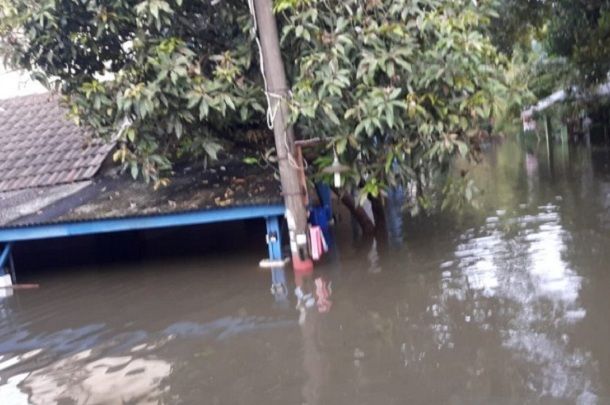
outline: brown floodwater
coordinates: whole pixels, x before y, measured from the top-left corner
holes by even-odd
[[[41,283],[38,290],[22,290],[0,299],[0,405],[45,404],[456,404],[610,404],[610,189],[610,153],[557,146],[550,156],[543,144],[525,148],[511,141],[490,150],[488,162],[475,170],[482,209],[457,213],[437,213],[414,219],[389,218],[392,237],[387,241],[354,241],[345,213],[336,230],[337,247],[318,264],[314,275],[295,275],[286,270],[261,270],[256,265],[266,252],[262,238],[255,247],[212,249],[201,255],[181,255],[102,264],[91,263],[46,271],[42,268],[28,272],[20,281]],[[58,245],[54,255],[71,256]],[[251,237],[235,239],[244,245]]]

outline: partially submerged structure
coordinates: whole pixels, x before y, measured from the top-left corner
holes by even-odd
[[[542,112],[555,104],[566,101],[570,99],[576,99],[589,100],[591,99],[610,96],[610,82],[603,84],[590,91],[582,91],[577,87],[573,87],[568,90],[560,90],[537,102],[538,103],[522,112],[522,117],[531,117],[536,113]]]
[[[234,159],[219,163],[215,168],[205,169],[199,164],[179,165],[168,186],[155,190],[148,184],[134,181],[129,173],[122,173],[110,160],[115,146],[97,139],[87,130],[77,126],[65,116],[65,111],[51,94],[41,94],[0,101],[0,274],[11,273],[13,281],[16,276],[11,251],[13,245],[22,241],[200,224],[256,218],[266,219],[270,260],[281,260],[279,219],[285,211],[279,185],[271,171],[255,166],[248,166]]]
[[[521,117],[524,131],[532,131],[538,133],[536,121],[536,116],[541,116],[543,119],[544,133],[547,140],[551,138],[551,132],[549,122],[549,115],[548,110],[555,105],[572,100],[584,101],[585,102],[610,96],[610,81],[598,86],[593,89],[586,91],[574,86],[566,90],[560,90],[539,101],[534,105],[521,112]],[[585,133],[591,124],[590,118],[583,114],[581,126],[585,126]],[[567,127],[561,127],[562,137],[567,139],[569,131]]]

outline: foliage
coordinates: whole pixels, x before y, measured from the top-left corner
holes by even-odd
[[[538,100],[546,98],[559,89],[570,89],[574,83],[579,80],[569,61],[564,58],[550,57],[550,58],[541,60],[531,66],[529,73],[528,83],[528,87]]]
[[[471,146],[479,141],[479,125],[499,116],[518,94],[510,92],[505,83],[501,68],[504,61],[485,34],[491,17],[495,16],[492,1],[440,0],[373,0],[366,2],[347,0],[340,2],[308,0],[278,0],[275,9],[283,15],[282,48],[294,50],[296,56],[290,70],[293,81],[292,118],[301,134],[310,137],[318,136],[328,139],[341,160],[352,167],[350,182],[369,195],[375,195],[392,186],[431,182],[447,169],[449,161],[457,154],[473,156]]]
[[[276,11],[280,17],[282,50],[292,88],[291,117],[302,138],[323,137],[352,170],[347,181],[373,196],[382,194],[386,188],[416,182],[420,191],[446,169],[454,155],[476,157],[473,145],[479,142],[479,126],[500,117],[508,106],[520,103],[521,93],[508,88],[502,71],[505,61],[489,39],[490,22],[498,18],[496,0],[340,0],[275,0]],[[118,137],[121,146],[116,155],[133,174],[159,181],[161,171],[177,158],[215,157],[222,139],[239,130],[262,127],[265,102],[255,46],[250,33],[251,23],[246,0],[0,0],[3,11],[0,21],[0,45],[10,64],[33,71],[63,93],[76,122],[93,127],[102,137]],[[327,166],[333,159],[321,159]]]
[[[505,81],[512,96],[509,101],[503,115],[496,117],[494,128],[497,133],[515,133],[519,132],[516,126],[522,126],[520,116],[524,106],[533,104],[537,99],[536,95],[531,89],[534,84],[532,79],[537,77],[538,69],[544,59],[544,57],[533,50],[540,47],[536,46],[527,51],[520,47],[515,47],[510,60],[506,65],[504,72]]]
[[[610,32],[610,0],[555,0],[553,3],[552,12],[549,22],[546,43],[551,54],[567,58],[571,63],[581,82],[588,85],[606,81],[610,70],[610,48],[606,45]]]
[[[525,67],[530,66],[527,76],[528,86],[539,100],[559,89],[569,89],[575,86],[585,89],[590,88],[599,83],[607,81],[610,68],[610,51],[606,44],[610,31],[610,0],[505,0],[497,3],[498,17],[493,20],[491,30],[492,41],[502,51],[508,54],[516,50],[521,56]]]
[[[571,68],[566,58],[550,57],[539,42],[534,41],[529,48],[515,47],[512,57],[505,70],[506,82],[511,91],[521,93],[520,100],[510,105],[505,116],[499,118],[495,126],[497,132],[515,133],[521,130],[516,128],[522,126],[520,114],[525,105],[531,105],[555,92],[559,88],[570,88],[571,84],[575,79]]]
[[[513,51],[517,48],[529,49],[533,40],[539,40],[543,35],[544,25],[548,18],[553,2],[544,0],[500,0],[494,5],[497,15],[492,20],[489,29],[493,44],[497,47],[497,49],[510,57],[513,56]]]
[[[247,3],[239,0],[217,2],[186,0],[0,0],[3,12],[0,21],[1,47],[9,65],[27,69],[62,93],[75,121],[93,127],[98,134],[107,138],[117,137],[122,146],[115,155],[135,177],[141,172],[145,179],[159,180],[160,170],[168,168],[171,160],[186,156],[190,158],[215,157],[221,146],[218,139],[248,123],[262,121],[264,110],[262,105],[263,93],[256,69],[252,68],[252,52]]]

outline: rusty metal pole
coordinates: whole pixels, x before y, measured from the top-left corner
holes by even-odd
[[[290,113],[286,100],[289,96],[284,66],[281,56],[276,19],[272,9],[273,5],[273,0],[253,0],[254,9],[261,49],[263,70],[263,74],[266,79],[269,106],[273,120],[273,126],[282,190],[286,207],[286,218],[288,226],[293,267],[295,271],[309,272],[313,270],[313,263],[309,255],[307,231],[307,209],[302,200],[305,191],[301,184],[299,172],[303,170],[302,161],[297,159],[295,151],[293,127],[287,123]]]

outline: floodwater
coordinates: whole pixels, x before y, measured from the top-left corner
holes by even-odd
[[[528,151],[511,141],[490,152],[488,164],[475,170],[482,209],[459,214],[439,213],[413,220],[391,221],[392,236],[388,242],[352,241],[349,220],[343,219],[337,228],[338,247],[326,256],[313,275],[296,276],[280,269],[262,270],[256,267],[265,252],[264,244],[241,255],[240,247],[198,257],[84,267],[67,271],[33,272],[20,281],[41,283],[39,290],[22,290],[0,300],[0,401],[2,405],[41,404],[401,404],[610,404],[610,231],[610,154],[557,146],[550,156],[544,145],[531,145]]]

